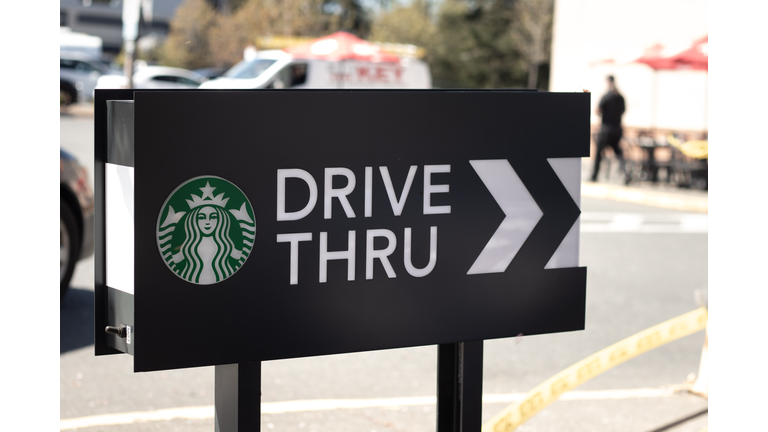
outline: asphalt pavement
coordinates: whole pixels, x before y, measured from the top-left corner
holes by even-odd
[[[487,420],[544,380],[595,352],[646,328],[695,309],[694,290],[707,291],[707,192],[647,184],[622,185],[609,177],[608,182],[583,183],[580,265],[588,267],[585,331],[484,341],[483,422]],[[262,366],[262,431],[435,431],[436,346],[264,362]],[[93,257],[78,264],[69,293],[61,302],[60,359],[60,414],[62,430],[106,431],[213,431],[213,367],[134,374],[130,355],[93,356]],[[556,401],[518,429],[522,431],[652,431],[708,408],[707,399],[679,390],[692,373],[698,372],[705,335],[701,331],[648,352],[608,371]],[[75,154],[92,173],[92,119],[86,114],[69,112],[61,115],[61,146]],[[707,427],[706,414],[667,430],[676,431],[701,431]],[[592,163],[585,159],[583,172],[589,172]]]

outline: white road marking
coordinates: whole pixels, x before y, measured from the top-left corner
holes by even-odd
[[[708,233],[708,215],[692,213],[624,213],[602,212],[582,212],[581,217],[581,232],[588,233]]]
[[[101,415],[60,420],[60,430],[68,430],[157,421],[168,421],[176,419],[190,419],[199,420],[212,419],[214,415],[214,406],[199,406],[166,409],[144,412],[133,412]],[[417,397],[366,399],[308,400],[261,403],[261,414],[280,414],[285,413],[342,409],[375,408],[387,408],[407,406],[436,405],[436,397]],[[594,400],[662,397],[674,395],[674,388],[642,388],[640,389],[590,391],[574,391],[566,393],[559,398],[562,400]],[[513,403],[524,399],[526,393],[483,395],[483,403]]]

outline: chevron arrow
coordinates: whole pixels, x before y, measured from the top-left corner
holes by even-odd
[[[471,160],[470,163],[506,216],[466,274],[470,275],[475,274],[500,273],[505,271],[541,218],[543,213],[507,159],[497,160]]]

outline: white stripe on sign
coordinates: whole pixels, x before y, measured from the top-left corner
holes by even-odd
[[[467,273],[469,275],[495,273],[501,273],[505,271],[541,218],[543,213],[507,159],[498,159],[496,160],[471,160],[470,163],[505,215],[504,219],[499,226]]]
[[[602,212],[582,212],[581,217],[581,232],[587,233],[591,232],[604,233],[608,232],[615,233],[708,233],[708,215],[691,213],[624,213]]]
[[[582,163],[581,158],[549,158],[547,161],[566,189],[576,205],[581,209],[581,169]],[[579,267],[579,250],[580,224],[581,218],[577,218],[565,237],[544,268],[547,269]]]
[[[68,430],[129,424],[145,422],[164,421],[179,419],[202,420],[214,418],[214,406],[198,406],[166,409],[147,412],[135,412],[111,414],[60,420],[60,430]],[[297,412],[384,407],[393,407],[431,405],[436,405],[436,398],[431,396],[417,397],[365,399],[309,400],[261,403],[261,414],[277,414]],[[591,391],[577,391],[569,392],[561,396],[560,400],[594,400],[662,397],[674,395],[675,390],[671,388],[649,389],[639,389]],[[483,395],[483,403],[508,403],[523,400],[527,394],[524,393]]]

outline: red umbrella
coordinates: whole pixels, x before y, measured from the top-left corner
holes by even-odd
[[[634,62],[646,64],[654,69],[653,95],[655,100],[658,92],[658,77],[656,71],[661,70],[699,70],[708,71],[708,34],[690,43],[678,45],[674,45],[661,49],[660,45],[654,46],[652,50],[647,50],[644,55],[634,60]],[[652,114],[652,123],[654,130],[656,122],[655,101],[654,103],[654,110]]]
[[[285,48],[285,51],[299,58],[310,58],[334,61],[347,60],[359,60],[373,62],[399,62],[399,57],[382,51],[380,47],[374,44],[359,38],[349,33],[340,31],[307,43]]]
[[[643,63],[657,70],[670,69],[708,70],[708,35],[682,46],[671,46],[667,48],[651,50],[639,58],[635,59],[634,62]],[[660,47],[659,45],[654,47]]]
[[[708,71],[708,34],[691,42],[675,45],[665,46],[658,44],[639,50],[628,51],[619,55],[612,59],[607,59],[595,62],[592,64],[601,64],[608,63],[619,64],[640,63],[648,65],[654,70],[651,109],[651,128],[656,130],[656,109],[658,93],[658,70],[699,70]]]

